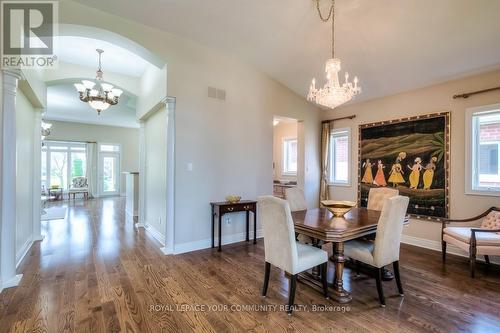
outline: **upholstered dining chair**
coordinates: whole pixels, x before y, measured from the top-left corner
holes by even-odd
[[[400,296],[404,295],[400,277],[399,268],[400,241],[409,200],[409,198],[404,196],[397,196],[386,199],[378,222],[375,241],[359,239],[346,242],[344,253],[346,256],[363,263],[374,268],[377,288],[380,303],[382,307],[385,307],[385,300],[383,292],[382,283],[383,267],[392,263],[394,271],[395,278]]]
[[[306,210],[307,208],[307,204],[303,190],[297,187],[294,187],[285,189],[285,199],[289,204],[290,208],[292,212]],[[308,236],[301,234],[296,235],[296,239],[302,243],[307,244],[312,244],[313,242],[312,238]]]
[[[379,188],[371,188],[368,195],[368,199],[367,208],[373,210],[382,211],[383,205],[384,205],[385,199],[393,197],[399,195],[399,190],[395,189],[381,187]]]
[[[285,198],[286,200],[289,204],[292,212],[297,211],[306,210],[307,208],[307,204],[303,190],[297,187],[293,187],[285,189]]]
[[[317,266],[321,266],[321,273],[324,296],[328,298],[327,273],[327,268],[328,256],[326,251],[309,245],[298,243],[295,239],[294,225],[292,219],[290,207],[287,201],[271,196],[262,196],[258,198],[259,220],[262,222],[263,228],[265,255],[265,274],[262,295],[266,296],[269,283],[271,265],[279,268],[290,274],[290,281],[288,307],[289,316],[293,310],[297,279],[297,275],[302,272]]]
[[[442,221],[442,258],[444,263],[446,259],[446,253],[447,243],[452,244],[469,253],[470,265],[470,274],[473,279],[475,276],[475,264],[477,255],[483,255],[487,264],[490,265],[489,255],[500,255],[500,208],[496,207],[492,207],[478,216],[472,218],[459,220],[460,219],[450,219]],[[452,226],[445,226],[451,223],[472,223],[475,225],[462,227]],[[479,226],[477,221],[482,221]]]

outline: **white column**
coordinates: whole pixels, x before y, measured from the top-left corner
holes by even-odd
[[[3,82],[2,93],[2,145],[3,149],[2,154],[2,181],[1,190],[2,194],[1,207],[0,257],[0,280],[2,284],[0,289],[17,286],[22,278],[22,274],[16,275],[16,255],[15,250],[16,228],[16,93],[18,81],[21,76],[19,70],[2,70],[2,78]]]
[[[165,246],[161,249],[164,254],[173,254],[175,251],[175,222],[175,163],[175,98],[167,97],[166,101],[167,115],[166,133],[167,161],[166,160],[167,174],[166,205]]]
[[[43,236],[41,234],[41,165],[41,126],[43,109],[36,109],[34,133],[33,170],[33,220],[32,237],[33,241],[39,241],[43,240]]]
[[[136,227],[145,227],[145,211],[146,189],[146,150],[145,127],[144,122],[141,121],[140,125],[139,140],[139,160],[140,158],[139,165],[139,220],[137,224],[136,222]]]

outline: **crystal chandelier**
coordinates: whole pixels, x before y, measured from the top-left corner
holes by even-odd
[[[101,111],[108,109],[111,105],[115,105],[119,102],[119,98],[124,91],[113,87],[113,85],[107,83],[103,83],[103,73],[101,65],[101,56],[104,51],[101,49],[96,49],[97,53],[98,53],[99,65],[96,75],[96,80],[98,84],[96,88],[94,88],[97,83],[89,80],[82,80],[82,83],[78,83],[74,84],[75,88],[79,92],[80,100],[89,104],[100,115]]]
[[[335,17],[334,7],[335,1],[333,0],[327,17],[324,17],[319,7],[320,0],[316,0],[316,5],[319,16],[323,22],[328,22],[331,17],[332,23],[332,58],[327,61],[325,67],[326,77],[327,81],[323,88],[316,88],[316,80],[313,78],[307,97],[308,100],[322,106],[332,109],[351,100],[357,94],[361,93],[361,88],[358,84],[358,78],[354,77],[353,83],[349,82],[349,74],[345,72],[345,82],[341,85],[339,81],[339,73],[341,69],[341,59],[335,58],[334,49],[334,15]]]

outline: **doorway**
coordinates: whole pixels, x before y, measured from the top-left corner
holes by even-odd
[[[287,188],[298,186],[299,181],[299,177],[302,173],[303,159],[301,152],[300,145],[301,141],[299,135],[298,120],[291,118],[275,116],[273,120],[273,195],[281,198],[285,198],[285,192]]]
[[[98,177],[99,183],[99,190],[101,196],[111,196],[120,194],[120,152],[104,152],[100,151],[99,156],[99,168],[98,166],[99,173]]]

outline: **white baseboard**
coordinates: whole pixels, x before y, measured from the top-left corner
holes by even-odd
[[[411,236],[402,234],[401,243],[407,244],[440,252],[442,251],[442,246],[441,241],[430,240]],[[447,251],[446,249],[447,254],[450,254],[462,257],[468,258],[469,256],[467,252],[463,250],[458,247],[451,244],[447,244]],[[491,258],[491,262],[496,264],[500,264],[500,261],[495,258]],[[483,256],[479,255],[477,257],[477,261],[484,261]]]
[[[146,222],[144,228],[145,226],[146,231],[150,233],[153,237],[163,245],[165,245],[165,236],[155,228],[151,225],[147,223]]]
[[[23,276],[23,274],[20,274],[16,275],[11,279],[0,284],[0,292],[4,289],[5,289],[18,286]]]
[[[178,254],[190,252],[204,249],[211,248],[211,238],[192,242],[180,243],[182,244],[176,244],[174,250],[174,254]],[[245,241],[246,237],[246,231],[241,233],[228,235],[222,235],[222,245],[225,245]],[[263,238],[262,229],[261,228],[257,232],[257,238]],[[250,232],[250,241],[253,241],[253,232]],[[217,247],[218,242],[218,238],[216,237],[214,242]]]
[[[30,249],[34,242],[32,238],[29,238],[23,245],[20,250],[16,253],[16,268],[18,268],[20,264]]]

